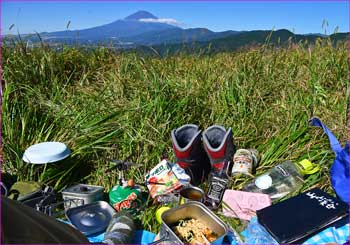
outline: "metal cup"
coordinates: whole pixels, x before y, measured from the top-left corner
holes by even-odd
[[[190,201],[194,201],[203,202],[204,200],[205,194],[203,190],[197,187],[191,186],[183,188],[180,192],[180,204],[186,203]]]

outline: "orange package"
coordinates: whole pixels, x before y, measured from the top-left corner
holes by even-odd
[[[161,195],[165,195],[170,193],[180,188],[182,185],[181,183],[173,171],[168,161],[164,159],[153,168],[146,176],[146,184],[152,198],[154,198]]]

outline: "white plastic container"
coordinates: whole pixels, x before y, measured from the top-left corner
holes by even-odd
[[[94,202],[103,200],[104,188],[105,187],[92,185],[82,184],[78,184],[73,186],[72,186],[62,191],[62,197],[65,202],[64,204],[65,208],[66,211],[71,208],[83,205],[90,204]]]
[[[66,158],[70,155],[71,151],[69,149],[64,143],[56,142],[43,142],[31,146],[24,151],[23,158],[22,158],[24,162],[32,164],[42,164],[53,163],[58,162]]]

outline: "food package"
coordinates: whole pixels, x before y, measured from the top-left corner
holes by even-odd
[[[155,166],[146,176],[146,184],[152,198],[154,198],[161,195],[165,195],[170,193],[182,187],[183,184],[180,181],[172,169],[171,165],[168,161],[164,159]]]

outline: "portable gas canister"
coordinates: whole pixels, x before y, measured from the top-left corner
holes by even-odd
[[[117,212],[124,210],[132,214],[136,212],[141,206],[142,201],[141,198],[141,190],[139,186],[135,185],[133,180],[126,181],[124,177],[124,172],[129,166],[134,164],[123,161],[114,160],[110,162],[115,166],[111,168],[119,170],[118,184],[112,188],[109,192],[109,202]]]
[[[132,186],[125,186],[115,185],[109,193],[109,199],[110,203],[113,207],[118,212],[122,210],[128,211],[129,213],[133,213],[137,211],[140,208],[141,204],[141,194],[139,190]]]

